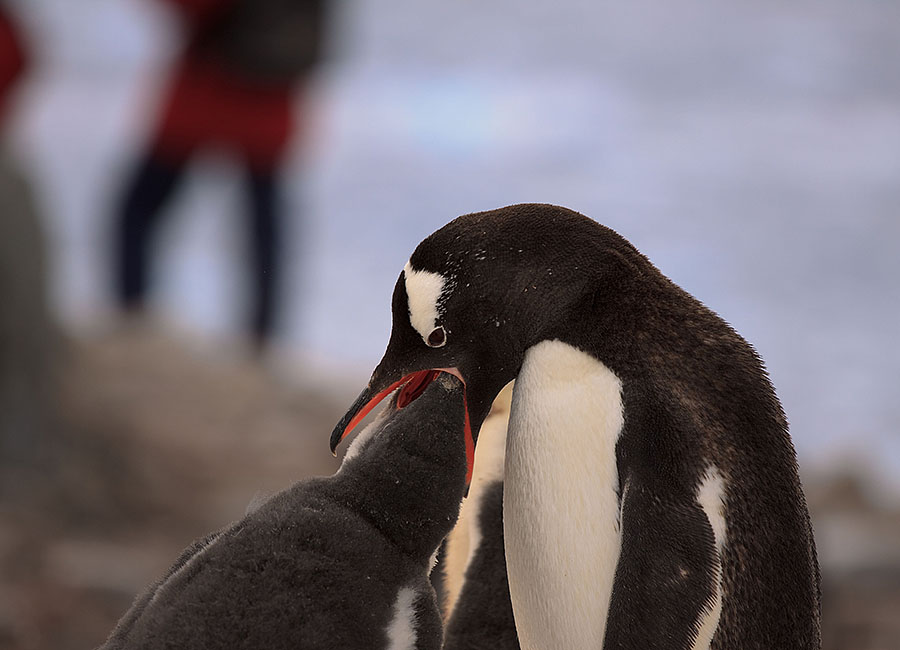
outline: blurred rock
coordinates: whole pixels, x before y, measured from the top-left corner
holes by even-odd
[[[41,225],[27,184],[17,168],[0,146],[0,468],[3,478],[0,491],[15,490],[20,472],[39,465],[52,428],[53,384],[52,364],[56,341],[48,307],[46,254]]]
[[[819,477],[807,483],[807,493],[812,515],[822,576],[823,650],[900,650],[900,525],[900,505],[886,500],[876,485],[869,483],[864,466],[852,470],[845,470],[828,477]]]
[[[900,566],[889,565],[870,569],[841,573],[823,572],[823,650],[897,650],[900,645]]]

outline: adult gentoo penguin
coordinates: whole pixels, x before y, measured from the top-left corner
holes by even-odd
[[[516,379],[505,461],[504,524],[509,583],[519,640],[524,649],[651,648],[681,649],[820,648],[818,569],[810,523],[784,415],[761,362],[751,346],[718,316],[669,280],[620,235],[573,211],[550,205],[525,204],[459,217],[424,240],[414,251],[393,290],[393,327],[386,352],[366,387],[332,434],[332,448],[373,404],[397,386],[417,385],[435,368],[452,372],[464,381],[470,448],[494,397],[509,380]]]
[[[465,487],[466,464],[462,383],[450,375],[435,376],[425,390],[401,392],[384,414],[359,436],[335,476],[304,481],[270,499],[241,521],[194,544],[175,562],[168,575],[138,598],[108,639],[102,650],[220,650],[345,650],[355,648],[394,650],[439,649],[442,641],[441,617],[428,576],[438,546],[455,523]]]

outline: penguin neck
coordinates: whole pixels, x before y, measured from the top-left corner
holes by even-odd
[[[388,427],[377,432],[354,457],[347,459],[335,479],[348,496],[344,501],[407,554],[427,562],[456,522],[465,487],[466,455],[461,422],[457,431],[443,423],[428,421],[428,415],[423,413],[421,427]]]

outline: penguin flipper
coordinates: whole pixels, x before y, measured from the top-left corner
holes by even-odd
[[[603,647],[629,649],[706,650],[712,638],[721,608],[721,566],[713,528],[704,510],[691,494],[676,495],[669,489],[659,489],[631,478],[626,481],[621,506],[622,546],[614,580]]]

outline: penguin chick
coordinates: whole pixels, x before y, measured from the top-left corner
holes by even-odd
[[[335,476],[305,480],[278,494],[238,522],[199,541],[186,550],[163,579],[141,594],[100,650],[212,649],[320,650],[368,648],[391,650],[440,649],[442,633],[440,614],[428,576],[431,557],[455,523],[466,484],[467,462],[464,439],[464,386],[456,377],[436,371],[414,386],[406,386],[357,442]]]
[[[468,495],[461,507],[459,520],[447,539],[444,566],[446,598],[444,612],[446,628],[443,650],[519,650],[507,575],[503,529],[503,485],[505,449],[513,386],[512,381],[498,395],[479,433],[472,482]]]

